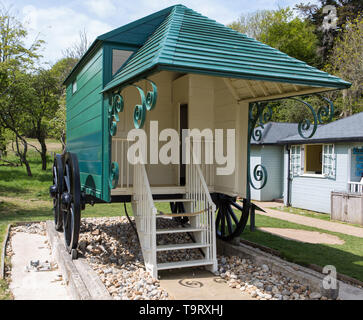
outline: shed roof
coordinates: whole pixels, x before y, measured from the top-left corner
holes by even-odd
[[[287,123],[273,122],[269,122],[264,125],[264,129],[260,126],[255,128],[255,130],[261,130],[262,134],[260,141],[256,141],[251,137],[251,144],[256,145],[277,144],[281,140],[289,136],[295,135],[298,129],[298,123]]]
[[[340,89],[349,87],[350,83],[310,66],[303,62],[291,57],[280,51],[214,21],[182,5],[177,5],[163,10],[163,14],[170,12],[136,53],[109,84],[105,87],[104,91],[132,82],[154,71],[161,70],[167,70],[214,75],[233,78],[239,78],[290,83],[321,87],[336,88]],[[140,25],[140,19],[134,23]],[[124,32],[121,27],[118,32]]]
[[[278,141],[278,143],[289,144],[294,143],[298,144],[303,143],[319,143],[330,142],[349,141],[353,142],[358,141],[363,141],[363,112],[353,115],[318,127],[313,137],[309,139],[305,139],[301,138],[299,134],[296,134],[282,139]]]

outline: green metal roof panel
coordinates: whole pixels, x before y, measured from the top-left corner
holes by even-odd
[[[310,66],[303,62],[291,57],[280,51],[214,21],[182,5],[176,5],[157,29],[128,63],[104,89],[106,91],[133,79],[156,67],[160,69],[202,73],[232,77],[259,80],[285,82],[333,88],[349,88],[350,83]]]

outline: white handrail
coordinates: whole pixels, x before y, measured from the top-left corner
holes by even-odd
[[[348,184],[348,191],[354,193],[363,193],[363,183],[359,182],[357,182],[349,181]]]
[[[217,270],[216,249],[215,217],[216,207],[212,200],[206,183],[199,165],[191,159],[191,163],[187,165],[186,198],[192,200],[191,205],[191,212],[201,212],[200,214],[194,217],[190,218],[190,222],[193,227],[204,229],[200,234],[196,235],[196,241],[200,242],[204,245],[207,245],[203,250],[206,259],[214,261],[212,267],[211,271],[215,272]]]
[[[153,277],[157,279],[156,242],[156,216],[157,210],[154,205],[151,191],[144,164],[139,163],[134,165],[134,184],[133,189],[134,191],[133,208],[140,244],[143,254],[146,270],[150,272]]]

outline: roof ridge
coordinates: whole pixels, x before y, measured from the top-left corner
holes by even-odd
[[[173,34],[172,35],[171,30],[175,24],[176,20],[182,20],[182,16],[178,18],[177,16],[182,13],[178,11],[183,10],[183,14],[184,13],[186,8],[184,5],[178,4],[180,5],[175,5],[173,9],[169,15],[167,19],[171,19],[167,29],[165,31],[166,37],[163,38],[160,44],[160,48],[158,50],[155,54],[153,61],[153,63],[157,63],[163,55],[163,51],[167,49],[166,48],[165,44],[170,40],[176,44],[176,40],[171,38],[175,36],[177,37],[179,33],[181,26],[181,24],[175,26],[175,30]],[[173,58],[174,56],[175,51],[175,47],[174,45],[173,54]],[[152,34],[150,38],[154,35]]]

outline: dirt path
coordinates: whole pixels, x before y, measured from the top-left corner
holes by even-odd
[[[296,214],[292,214],[268,208],[271,207],[277,207],[282,205],[280,203],[266,202],[257,202],[256,200],[255,204],[267,211],[264,213],[256,210],[256,213],[262,215],[283,220],[298,224],[317,228],[330,231],[349,235],[357,237],[363,238],[363,228],[351,226],[336,222],[326,221],[319,219],[308,217],[301,216]]]

